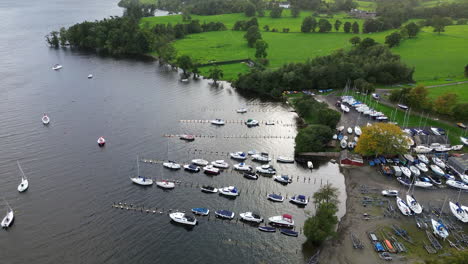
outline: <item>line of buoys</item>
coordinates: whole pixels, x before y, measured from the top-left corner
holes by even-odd
[[[246,139],[295,139],[295,136],[279,136],[259,135],[226,135],[222,136],[208,135],[192,135],[196,138],[214,138],[235,139],[241,138]],[[178,138],[182,136],[181,134],[164,134],[163,137],[172,138]]]
[[[263,120],[260,120],[259,123],[262,124],[276,125],[289,126],[296,126],[296,124],[292,123],[283,123],[283,121],[279,120],[271,120],[267,121]],[[180,123],[202,123],[207,124],[211,122],[213,120],[179,120]],[[228,124],[240,124],[245,125],[246,120],[223,120]]]
[[[248,112],[289,112],[292,110],[283,109],[283,110],[265,109],[249,109]],[[202,108],[201,111],[204,112],[226,112],[226,109],[218,109]]]

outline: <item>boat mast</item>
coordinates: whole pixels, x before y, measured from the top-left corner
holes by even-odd
[[[17,164],[20,171],[22,175],[22,180],[26,179],[26,177],[20,165],[19,161],[17,161]]]
[[[447,198],[447,196],[446,196],[442,207],[440,211],[439,219],[439,221],[442,215],[443,209],[445,205]]]
[[[137,177],[141,176],[140,175],[139,170],[139,157],[137,154]]]

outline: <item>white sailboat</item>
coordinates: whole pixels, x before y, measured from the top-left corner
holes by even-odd
[[[356,125],[354,128],[354,131],[357,136],[360,136],[362,133],[362,131],[360,127]]]
[[[468,212],[462,208],[465,206],[461,206],[457,201],[457,203],[449,202],[449,206],[453,215],[459,220],[463,222],[463,223],[467,223],[468,221]]]
[[[131,181],[136,184],[144,186],[148,186],[153,184],[153,180],[149,178],[143,177],[145,176],[140,176],[139,169],[139,158],[137,155],[137,177],[130,177]]]
[[[416,214],[421,214],[423,209],[422,208],[422,207],[417,201],[414,197],[415,196],[411,195],[407,194],[406,197],[407,204],[412,211]]]
[[[397,206],[403,215],[408,216],[412,214],[410,209],[406,203],[399,197],[397,195],[396,200]]]
[[[1,226],[4,228],[8,228],[12,223],[14,219],[14,213],[12,209],[9,204],[5,201],[5,202],[7,205],[7,212],[1,223]]]
[[[19,169],[21,173],[21,182],[18,186],[18,188],[17,188],[19,192],[23,192],[27,190],[29,186],[28,180],[27,179],[19,163],[19,161],[17,161],[17,164]]]
[[[438,236],[444,239],[448,237],[449,235],[447,228],[446,228],[440,220],[438,221],[431,219],[431,221],[433,229],[433,233]]]

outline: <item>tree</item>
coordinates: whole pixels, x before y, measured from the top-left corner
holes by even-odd
[[[261,33],[260,32],[258,28],[258,26],[252,26],[248,28],[246,33],[243,37],[247,40],[249,48],[250,47],[254,47],[255,42],[260,39],[262,39]]]
[[[255,18],[253,18],[246,22],[245,27],[245,29],[247,29],[252,26],[257,26],[257,27],[259,26],[257,18],[253,17]]]
[[[351,38],[350,38],[349,42],[354,46],[355,46],[360,43],[361,39],[359,38],[361,37],[355,36]]]
[[[326,19],[320,19],[318,23],[319,31],[319,32],[323,33],[331,31],[332,27],[331,23]]]
[[[263,28],[264,30],[268,32],[270,29],[268,25],[265,25]]]
[[[193,79],[196,80],[199,78],[200,71],[198,67],[198,66],[199,65],[194,63],[192,68],[191,71],[193,74]]]
[[[331,128],[336,128],[337,125],[341,117],[340,113],[334,110],[327,108],[322,110],[321,110],[319,116],[318,114],[318,118],[317,122],[320,124],[329,126]]]
[[[420,29],[420,28],[416,23],[412,22],[403,27],[407,30],[408,36],[409,38],[413,38],[414,37],[419,33]]]
[[[191,57],[187,55],[183,55],[179,57],[178,57],[176,61],[176,63],[183,71],[183,73],[185,77],[188,77],[187,72],[189,69],[193,68],[193,63]]]
[[[411,89],[407,95],[406,100],[408,105],[417,109],[423,109],[427,110],[430,106],[430,102],[428,97],[429,93],[428,89],[424,86],[423,85],[419,85]]]
[[[434,16],[432,19],[431,23],[433,28],[434,28],[434,32],[437,32],[439,35],[441,32],[445,32],[445,27],[446,23],[444,19],[445,18],[443,18],[439,16]]]
[[[257,10],[258,17],[264,17],[265,15],[265,13],[263,9],[258,9],[260,10]]]
[[[349,33],[351,29],[351,23],[349,22],[345,22],[344,24],[344,28],[343,28],[345,33]]]
[[[406,153],[406,149],[407,145],[406,137],[402,131],[399,127],[393,124],[387,123],[375,123],[370,126],[362,127],[362,133],[356,147],[354,151],[364,156],[393,155],[402,154]]]
[[[458,99],[458,95],[453,93],[447,93],[439,96],[435,99],[433,107],[436,112],[440,114],[449,115],[453,114],[453,109],[456,104]]]
[[[467,79],[468,77],[468,63],[466,66],[465,64],[464,71],[464,75]]]
[[[314,27],[314,32],[317,23],[314,17],[309,16],[305,18],[304,19],[301,26],[301,32],[306,33],[311,32],[311,31]]]
[[[323,125],[310,125],[305,128],[301,129],[298,133],[295,140],[295,153],[308,152],[313,152],[322,151],[333,135],[333,131],[330,127]]]
[[[58,48],[59,46],[59,32],[55,31],[53,31],[48,35],[46,35],[46,40],[48,44],[52,47]]]
[[[377,44],[374,39],[370,38],[366,38],[364,39],[360,42],[359,47],[363,49],[366,49]]]
[[[244,8],[244,12],[247,17],[250,17],[255,16],[256,10],[256,9],[255,5],[249,2],[249,3],[246,4]]]
[[[342,23],[340,20],[336,20],[334,25],[335,31],[339,31],[340,27],[341,27]]]
[[[66,46],[67,42],[67,31],[63,26],[61,29],[60,27],[60,31],[59,36],[60,34],[59,41],[61,46]]]
[[[318,191],[313,194],[314,202],[314,204],[319,205],[323,203],[328,203],[337,204],[339,203],[338,196],[339,192],[337,188],[333,187],[332,184],[328,183],[324,185],[318,190]]]
[[[358,34],[359,32],[359,24],[356,22],[355,21],[352,25],[352,31],[354,34]]]
[[[300,13],[300,9],[295,7],[294,6],[291,10],[292,17],[296,18],[299,17]]]
[[[266,58],[267,56],[267,54],[266,49],[268,48],[268,44],[263,40],[259,39],[261,40],[257,40],[255,44],[256,50],[255,57],[258,59],[262,58]]]
[[[453,117],[458,120],[461,121],[467,121],[468,119],[468,103],[460,103],[456,105],[455,105],[453,109]]]
[[[222,69],[221,69],[217,66],[216,66],[212,68],[211,67],[208,73],[208,78],[213,79],[215,87],[216,85],[217,87],[217,81],[222,78],[223,78],[224,75]]]
[[[273,18],[280,18],[282,14],[283,8],[278,5],[274,5],[276,6],[273,6],[272,11],[271,9],[270,16]]]
[[[391,48],[399,45],[402,38],[400,34],[398,32],[394,32],[387,36],[386,36],[385,40],[385,44],[386,44]]]

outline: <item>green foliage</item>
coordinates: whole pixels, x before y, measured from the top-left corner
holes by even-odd
[[[338,32],[342,24],[343,23],[339,20],[336,20],[334,24],[335,31],[337,31]]]
[[[372,84],[361,78],[354,80],[354,86],[361,92],[367,94],[369,94],[375,91],[375,86],[374,88],[373,84]]]
[[[347,22],[344,23],[344,32],[346,33],[350,33],[351,27],[351,23],[347,21]]]
[[[467,121],[468,119],[468,103],[459,103],[454,106],[452,110],[453,112],[453,116],[456,120],[463,121]]]
[[[256,9],[255,5],[249,2],[249,3],[246,4],[244,8],[244,12],[247,17],[250,17],[255,16],[256,10]]]
[[[310,152],[314,152],[323,151],[326,145],[330,140],[333,135],[333,131],[330,127],[323,125],[310,125],[305,128],[300,129],[295,139],[295,153]]]
[[[46,38],[46,42],[52,47],[58,48],[60,46],[59,37],[59,32],[55,31],[51,31],[45,38]],[[65,36],[61,36],[61,38],[65,38]]]
[[[359,33],[359,24],[356,22],[355,21],[352,25],[352,32],[355,34]]]
[[[385,40],[385,44],[386,44],[391,48],[399,45],[402,38],[401,34],[397,32],[394,32],[387,36],[386,36]]]
[[[430,110],[431,106],[431,102],[428,96],[429,94],[429,90],[425,87],[422,85],[418,85],[410,90],[405,101],[406,101],[408,105],[415,108],[415,109],[424,110]]]
[[[301,32],[307,33],[313,31],[314,33],[317,26],[317,22],[314,17],[309,16],[305,18],[304,19],[301,26]]]
[[[214,80],[214,84],[217,85],[217,81],[221,79],[221,77],[222,79],[224,74],[222,68],[221,70],[218,66],[214,66],[216,67],[211,68],[208,73],[208,78],[212,79]]]
[[[394,155],[406,153],[406,147],[407,145],[405,136],[404,138],[404,133],[398,126],[388,123],[375,123],[371,126],[363,127],[362,129],[362,133],[355,149],[355,152],[365,156],[392,155]]]
[[[255,44],[256,49],[255,56],[258,59],[262,58],[266,58],[267,57],[267,53],[266,51],[268,47],[268,44],[263,40],[257,40]]]
[[[318,123],[321,124],[326,125],[333,129],[334,128],[335,128],[339,121],[341,116],[340,113],[332,109],[327,108],[325,109],[324,109],[318,113],[317,112],[318,118]]]
[[[449,254],[451,255],[445,256],[441,256],[436,258],[432,258],[432,259],[425,262],[425,264],[462,264],[468,263],[468,251],[456,251]]]
[[[280,18],[282,14],[283,8],[281,7],[278,6],[280,5],[275,5],[274,7],[273,5],[272,11],[271,9],[270,16],[273,18]]]
[[[193,63],[191,57],[187,55],[183,55],[179,57],[178,57],[176,61],[176,64],[183,70],[183,74],[187,77],[187,70],[193,68]]]
[[[246,33],[243,37],[247,40],[249,48],[250,47],[254,47],[256,41],[263,38],[262,37],[261,34],[258,28],[258,26],[252,26],[248,28]]]
[[[313,196],[315,205],[320,205],[324,203],[332,204],[336,204],[335,205],[339,203],[338,197],[339,191],[338,189],[332,186],[332,184],[328,183],[324,185],[316,192],[315,192]]]
[[[412,38],[416,36],[419,33],[420,29],[420,28],[416,23],[412,22],[410,23],[409,23],[403,27],[407,30],[408,36],[408,37]]]
[[[300,9],[294,7],[291,9],[291,13],[292,17],[296,18],[299,17],[300,13]]]
[[[453,109],[457,102],[458,98],[457,94],[451,93],[445,93],[447,94],[443,94],[436,98],[436,99],[433,106],[435,111],[438,113],[445,115],[452,115],[453,113]]]
[[[318,23],[319,31],[320,32],[322,33],[329,32],[331,31],[332,27],[331,23],[328,20],[324,19],[320,19]]]
[[[464,71],[464,76],[468,78],[468,63],[466,66],[465,64]]]
[[[360,37],[356,36],[355,36],[351,38],[350,37],[349,42],[354,46],[355,46],[361,42],[361,41]]]
[[[373,46],[377,45],[377,44],[374,39],[370,38],[365,38],[360,42],[359,47],[359,48],[363,49],[367,49]]]
[[[430,23],[433,28],[434,28],[434,32],[437,32],[439,35],[441,32],[445,32],[445,26],[447,25],[447,21],[445,18],[438,16],[434,16],[431,21]]]

